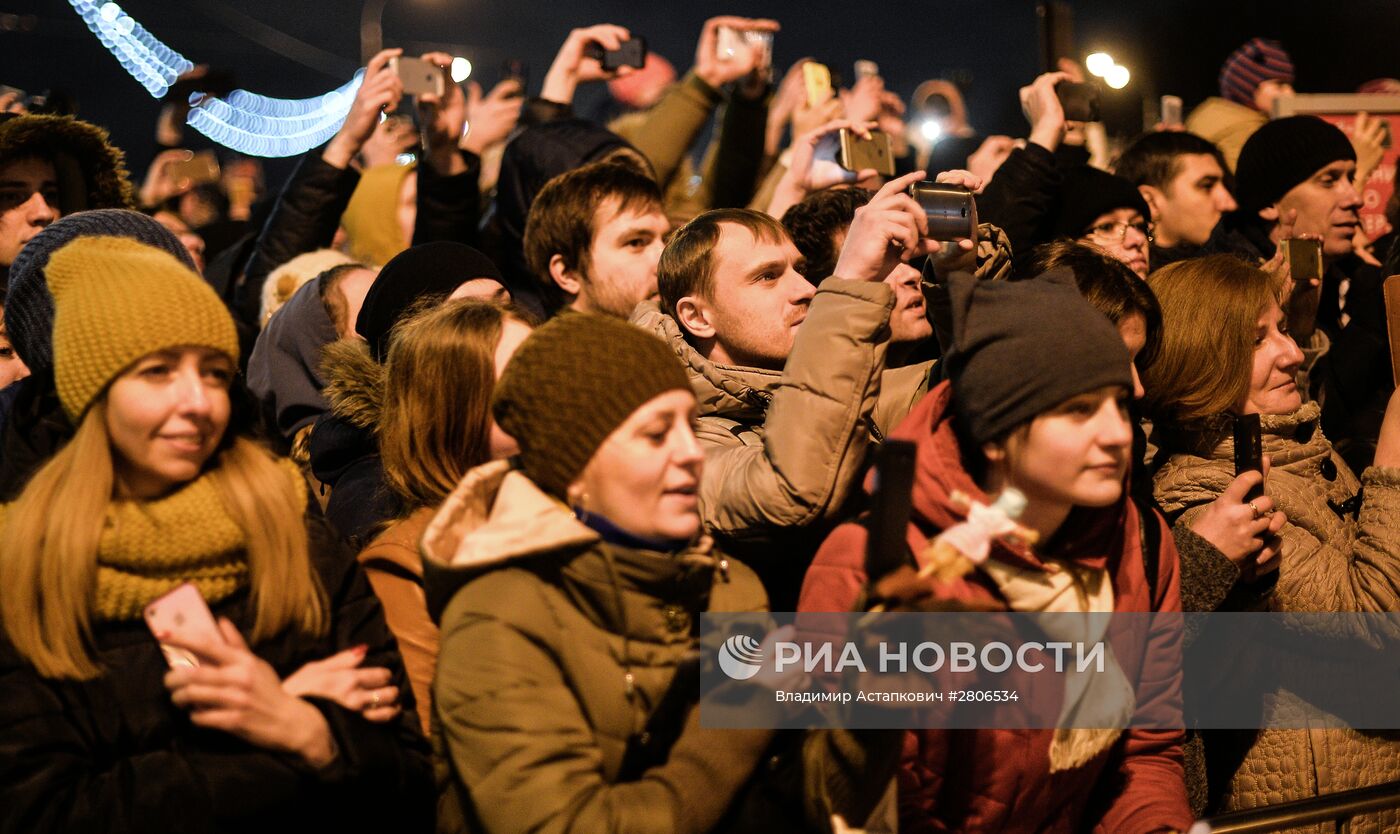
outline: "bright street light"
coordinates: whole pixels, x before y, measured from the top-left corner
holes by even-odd
[[[1108,86],[1116,90],[1125,88],[1130,80],[1130,74],[1129,69],[1121,65],[1115,65],[1109,69],[1104,77]]]
[[[1105,78],[1115,65],[1114,59],[1108,54],[1104,52],[1096,52],[1087,56],[1085,60],[1085,68],[1093,75]]]

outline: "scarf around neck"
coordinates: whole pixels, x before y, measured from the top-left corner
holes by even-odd
[[[194,584],[211,606],[226,599],[248,585],[247,534],[228,513],[209,471],[168,495],[151,501],[114,501],[109,505],[97,555],[98,570],[94,603],[95,618],[100,621],[126,621],[140,618],[147,603],[186,582]],[[298,482],[302,479],[290,462],[280,461],[280,465]],[[305,511],[305,490],[294,489],[300,511]]]

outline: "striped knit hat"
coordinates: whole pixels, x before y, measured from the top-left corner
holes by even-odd
[[[1278,41],[1261,38],[1254,38],[1247,42],[1228,57],[1222,67],[1219,82],[1222,97],[1253,109],[1255,92],[1261,83],[1268,80],[1275,80],[1292,85],[1295,78],[1293,60]]]

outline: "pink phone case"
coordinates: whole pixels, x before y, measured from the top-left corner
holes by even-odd
[[[144,617],[152,635],[167,634],[184,639],[199,637],[224,642],[218,626],[206,602],[197,588],[192,584],[186,582],[148,604],[144,610]],[[171,669],[197,667],[201,665],[197,656],[187,650],[161,643],[161,649]]]

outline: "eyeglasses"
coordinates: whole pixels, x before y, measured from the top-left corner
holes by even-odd
[[[1125,240],[1129,229],[1134,229],[1144,236],[1149,243],[1153,240],[1152,225],[1144,220],[1137,223],[1129,223],[1117,221],[1109,221],[1092,226],[1087,232],[1086,236],[1109,242],[1121,242]]]

